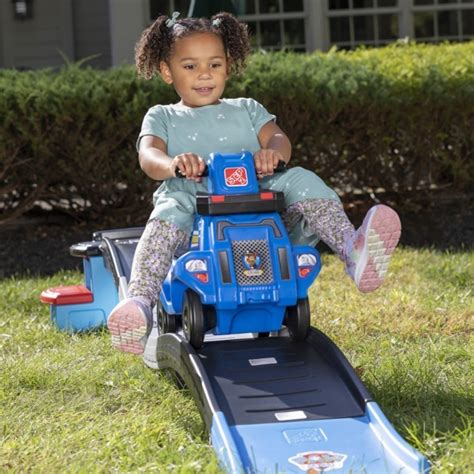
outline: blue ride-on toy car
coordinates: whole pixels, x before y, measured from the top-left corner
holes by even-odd
[[[145,348],[144,361],[150,367],[174,373],[189,389],[209,431],[213,446],[224,469],[230,473],[324,471],[382,473],[429,473],[429,462],[398,435],[337,346],[319,330],[311,327],[307,292],[321,268],[319,254],[310,246],[292,246],[278,212],[284,209],[283,194],[259,188],[251,153],[239,155],[211,155],[208,164],[208,194],[197,197],[197,219],[189,250],[174,261],[163,286],[157,310],[159,332],[154,324]],[[71,332],[86,331],[103,326],[109,313],[119,300],[127,297],[133,258],[143,227],[94,232],[92,241],[72,245],[71,253],[84,259],[85,285],[50,288],[42,292],[41,300],[50,305],[51,317],[58,328]]]
[[[210,331],[216,335],[247,333],[266,334],[287,327],[291,340],[300,341],[306,337],[310,324],[310,310],[307,292],[321,269],[320,255],[313,247],[292,245],[279,214],[285,206],[283,193],[260,189],[251,152],[240,154],[211,154],[207,162],[208,188],[209,194],[197,195],[197,215],[189,251],[174,261],[163,285],[157,310],[160,333],[175,332],[180,323],[187,340],[196,350],[202,346],[206,332]],[[279,166],[278,172],[285,168]]]

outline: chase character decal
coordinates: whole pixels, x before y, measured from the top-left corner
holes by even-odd
[[[252,251],[247,251],[243,257],[243,263],[245,268],[244,273],[247,276],[259,276],[263,274],[263,270],[261,268],[261,258],[256,252]]]
[[[289,458],[289,461],[303,471],[313,474],[326,472],[340,469],[344,466],[344,462],[347,458],[347,455],[330,451],[316,451],[312,452],[298,453],[296,456]]]

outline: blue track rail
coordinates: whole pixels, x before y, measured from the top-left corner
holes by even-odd
[[[208,342],[197,352],[178,334],[165,334],[158,337],[156,348],[158,369],[172,371],[190,390],[209,430],[213,446],[226,471],[231,473],[312,472],[324,471],[378,473],[429,473],[429,464],[426,458],[405,442],[394,429],[369,394],[346,359],[333,342],[318,330],[312,328],[306,341],[298,343],[291,342],[288,337],[276,337]]]

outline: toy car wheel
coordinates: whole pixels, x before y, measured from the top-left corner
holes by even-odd
[[[176,332],[176,317],[173,315],[167,313],[163,307],[163,306],[160,300],[157,307],[157,315],[159,331],[160,334],[171,333]]]
[[[204,316],[203,307],[199,296],[191,290],[185,292],[182,318],[183,324],[183,330],[187,340],[195,349],[199,349],[203,343],[206,325]]]
[[[291,340],[295,342],[303,341],[307,336],[310,325],[310,311],[309,298],[299,299],[296,305],[288,307],[284,324],[287,326],[289,334]]]

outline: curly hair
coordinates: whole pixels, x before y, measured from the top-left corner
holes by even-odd
[[[250,43],[247,25],[238,21],[236,17],[226,12],[220,12],[209,19],[203,18],[186,18],[175,20],[173,26],[168,26],[170,18],[165,15],[159,16],[142,34],[135,48],[135,62],[138,75],[148,80],[160,73],[160,64],[163,60],[168,63],[171,56],[174,43],[180,38],[186,37],[196,33],[214,33],[222,39],[226,55],[230,62],[230,71],[239,74],[244,70],[246,58],[250,52]]]

